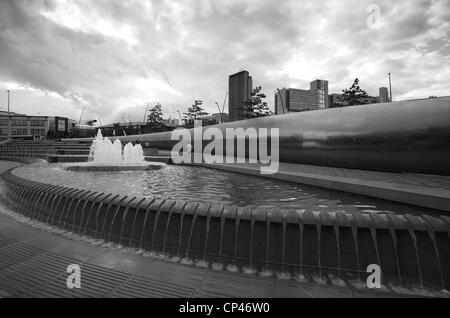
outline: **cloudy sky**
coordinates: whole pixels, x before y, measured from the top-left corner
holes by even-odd
[[[177,118],[177,110],[184,111],[196,99],[202,99],[208,112],[217,112],[216,102],[222,104],[227,90],[228,76],[242,69],[248,70],[253,77],[254,85],[261,85],[268,97],[267,101],[272,107],[274,89],[284,87],[307,88],[313,79],[328,79],[331,94],[350,86],[355,77],[360,78],[361,86],[373,95],[377,95],[378,87],[387,85],[387,73],[392,72],[394,100],[450,95],[450,0],[368,0],[305,1],[293,0],[167,0],[118,0],[114,1],[98,0],[0,0],[0,110],[7,105],[6,89],[11,89],[11,110],[31,114],[66,116],[78,120],[84,108],[84,120],[99,118],[104,124],[125,119],[142,120],[147,103],[161,102],[165,114]]]

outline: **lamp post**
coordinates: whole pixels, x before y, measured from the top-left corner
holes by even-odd
[[[8,130],[7,132],[8,140],[11,136],[11,129],[10,112],[10,90],[7,90],[8,102]]]
[[[392,99],[392,92],[391,77],[391,73],[388,73],[389,79],[389,86],[390,90],[389,88],[390,93],[390,97],[388,98],[390,98],[390,102],[394,101]]]

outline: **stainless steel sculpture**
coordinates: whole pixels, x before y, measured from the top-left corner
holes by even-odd
[[[328,109],[267,117],[243,121],[239,121],[213,126],[222,130],[225,135],[225,128],[280,128],[280,161],[296,163],[373,170],[450,175],[450,97],[436,98]],[[171,140],[171,132],[119,137],[125,141],[137,140],[148,143],[151,147],[170,150],[176,142]]]

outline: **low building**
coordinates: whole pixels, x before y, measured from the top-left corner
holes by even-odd
[[[211,115],[212,119],[216,120],[219,123],[225,123],[230,121],[230,118],[228,113],[215,113]]]
[[[203,120],[209,122],[207,123],[212,123],[216,124],[225,123],[230,121],[230,118],[228,114],[226,113],[214,113],[212,114],[204,117]]]
[[[168,126],[172,126],[176,127],[181,126],[180,119],[172,119],[170,116],[168,119],[164,119],[163,122],[164,124]]]
[[[28,116],[28,115],[10,112],[8,118],[8,113],[4,111],[0,111],[0,137],[8,137],[8,128],[10,124],[10,131],[11,129],[10,137],[16,139],[34,139],[57,138],[63,138],[68,136],[69,127],[68,118],[63,117],[41,116]]]
[[[389,91],[387,87],[380,87],[379,90],[379,102],[381,103],[385,103],[390,102],[389,93]]]
[[[145,124],[142,122],[131,122],[127,123],[115,123],[99,127],[95,127],[96,131],[101,128],[102,134],[104,136],[119,136],[134,135],[143,134],[145,130]]]
[[[161,128],[156,129],[152,127],[147,123],[142,122],[117,123],[115,123],[99,127],[95,127],[95,134],[97,134],[98,129],[101,129],[103,136],[109,136],[107,137],[116,136],[121,136],[136,135],[152,133],[169,131],[173,130],[178,127],[177,121],[172,122],[163,121]]]
[[[72,126],[70,130],[70,134],[69,134],[71,138],[88,138],[95,137],[96,131],[96,127],[92,125],[79,125],[75,123],[72,123]]]
[[[389,90],[385,87],[381,87],[380,89],[379,87],[379,96],[375,97],[371,96],[369,96],[364,99],[364,104],[369,104],[384,103],[389,102],[388,91]],[[328,108],[332,108],[343,107],[348,106],[343,99],[343,98],[342,94],[333,94],[329,95],[329,104]]]
[[[284,114],[288,113],[322,109],[328,108],[328,81],[324,80],[315,80],[310,83],[310,89],[308,90],[289,88],[284,88],[275,92],[275,114]]]

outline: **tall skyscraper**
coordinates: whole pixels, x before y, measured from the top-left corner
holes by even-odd
[[[237,73],[229,76],[229,115],[230,121],[233,121],[245,119],[244,112],[245,103],[251,98],[252,86],[252,77],[250,76],[248,71],[243,70],[243,71]]]

